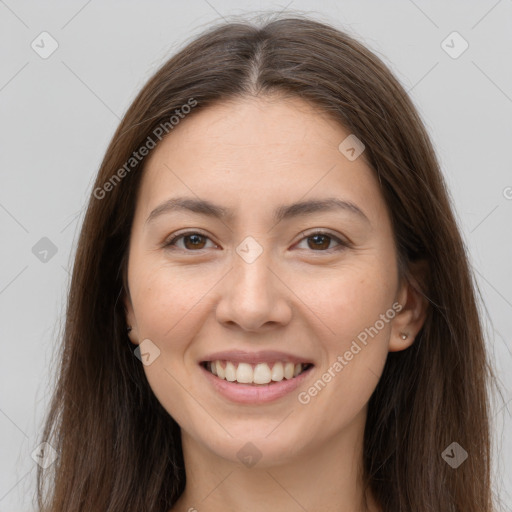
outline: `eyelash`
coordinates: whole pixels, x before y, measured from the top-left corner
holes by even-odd
[[[339,246],[325,250],[317,250],[319,251],[312,250],[309,252],[318,252],[329,253],[339,251],[347,248],[352,245],[348,242],[343,240],[331,233],[326,231],[314,231],[304,236],[298,243],[318,235],[326,236],[338,242]],[[199,235],[209,240],[211,239],[206,235],[198,231],[187,231],[189,232],[180,233],[174,236],[169,240],[164,243],[163,247],[169,249],[175,247],[175,242],[180,239],[192,235]],[[182,249],[178,249],[187,252],[200,252],[207,249],[192,250]]]

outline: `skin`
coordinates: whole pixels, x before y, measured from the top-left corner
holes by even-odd
[[[162,405],[180,425],[187,476],[186,489],[171,511],[205,510],[216,511],[298,510],[348,511],[380,510],[369,492],[364,506],[360,477],[367,403],[381,375],[388,352],[409,348],[424,321],[426,304],[416,291],[399,277],[390,216],[376,178],[362,156],[351,162],[337,147],[351,133],[301,99],[266,97],[239,99],[209,107],[182,121],[149,156],[139,192],[130,243],[126,308],[131,341],[136,345],[148,338],[161,352],[144,370],[151,388]],[[207,380],[197,362],[211,351],[232,349],[286,351],[316,363],[307,380],[295,391],[269,404],[236,404],[218,394]],[[373,325],[396,302],[403,307],[308,404],[298,401],[298,393],[309,389],[365,329]],[[336,197],[356,204],[368,220],[347,210],[320,212],[274,223],[271,213],[276,207],[302,200]],[[166,199],[179,196],[206,199],[234,211],[234,218],[221,220],[186,211],[167,212],[146,223],[149,214]],[[248,235],[256,239],[263,253],[249,265],[235,250]],[[237,457],[237,452],[250,441],[262,456],[256,465],[247,468]],[[176,231],[198,233],[207,238],[180,238],[172,247],[163,247]],[[334,238],[311,239],[318,230],[329,230]],[[335,239],[351,242],[346,248]],[[399,337],[402,332],[410,334],[406,341]]]

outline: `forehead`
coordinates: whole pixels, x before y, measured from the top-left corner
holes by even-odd
[[[385,206],[373,172],[364,159],[364,153],[352,162],[339,149],[339,145],[351,134],[348,130],[322,112],[315,106],[299,98],[255,97],[233,100],[208,107],[184,119],[152,152],[147,159],[139,197],[144,210],[152,209],[159,203],[171,197],[185,194],[210,199],[231,209],[277,204],[305,199],[309,196],[335,195],[353,202],[363,202],[375,217],[381,215]]]
[[[153,153],[153,158],[171,150],[188,149],[192,147],[202,156],[206,158],[213,153],[217,155],[224,154],[228,157],[244,156],[248,157],[252,151],[267,149],[271,158],[278,151],[280,156],[286,156],[292,160],[300,159],[303,154],[307,153],[305,143],[320,148],[337,150],[340,140],[348,136],[349,132],[319,108],[299,98],[286,98],[273,95],[266,97],[250,97],[238,98],[215,104],[197,112],[193,112],[189,119],[185,117]]]

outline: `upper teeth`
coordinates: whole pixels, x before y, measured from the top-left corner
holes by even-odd
[[[289,362],[278,362],[274,363],[272,368],[266,363],[259,363],[253,366],[248,363],[237,363],[217,360],[209,363],[207,367],[212,373],[220,378],[232,382],[236,381],[242,383],[266,384],[272,381],[278,382],[284,379],[290,379],[300,374],[305,366],[302,363],[296,364]]]

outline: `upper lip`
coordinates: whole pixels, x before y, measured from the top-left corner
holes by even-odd
[[[295,364],[303,363],[314,364],[309,359],[284,352],[271,350],[252,352],[240,350],[231,350],[229,351],[221,351],[209,354],[200,360],[200,362],[205,362],[221,360],[225,360],[239,363],[242,362],[251,364],[262,363],[274,363],[280,361],[291,362]]]

